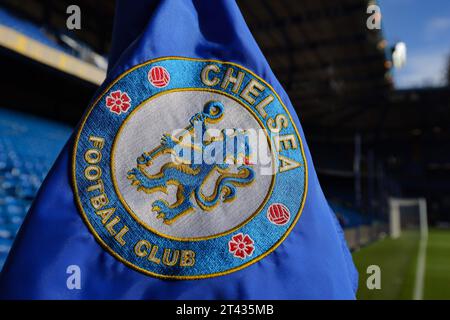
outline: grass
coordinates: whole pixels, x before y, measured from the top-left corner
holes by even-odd
[[[425,282],[424,295],[425,299],[450,299],[450,232],[443,230],[435,230],[429,234],[427,253]]]
[[[419,232],[403,232],[401,237],[395,240],[388,238],[379,241],[354,253],[353,258],[360,275],[359,289],[357,295],[358,299],[368,300],[381,299],[412,299],[413,295],[419,240]],[[426,263],[424,291],[424,299],[450,299],[450,231],[440,230],[430,230],[428,241]],[[369,290],[366,285],[366,280],[368,276],[366,270],[369,265],[378,265],[381,269],[381,290]]]

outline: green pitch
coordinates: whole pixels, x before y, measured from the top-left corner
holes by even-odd
[[[419,232],[403,232],[401,237],[395,240],[388,238],[379,241],[354,253],[353,255],[354,261],[358,269],[360,277],[358,294],[357,295],[358,299],[411,299],[413,298],[419,241]],[[430,230],[428,240],[423,295],[424,299],[450,299],[450,231],[442,230]],[[365,271],[369,265],[378,265],[381,269],[381,290],[371,290],[367,289],[366,282],[368,275]]]

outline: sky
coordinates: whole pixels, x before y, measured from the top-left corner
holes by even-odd
[[[394,46],[396,42],[402,41],[406,43],[407,49],[407,60],[406,64],[402,69],[394,70],[394,80],[397,88],[405,88],[431,86],[442,86],[446,84],[445,77],[446,68],[450,55],[450,0],[378,0],[378,4],[381,8],[383,33],[390,46]]]

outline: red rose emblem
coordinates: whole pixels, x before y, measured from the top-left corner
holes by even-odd
[[[110,111],[119,115],[123,112],[127,112],[130,106],[131,99],[129,98],[128,94],[119,90],[116,91],[112,92],[111,92],[109,96],[106,97],[106,105],[110,110]]]
[[[233,254],[234,256],[239,258],[244,259],[249,256],[251,256],[254,250],[254,242],[250,237],[248,234],[244,235],[243,233],[239,233],[239,234],[234,235],[231,239],[228,244],[229,246],[229,252]]]

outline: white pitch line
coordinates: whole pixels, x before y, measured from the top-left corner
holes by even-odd
[[[426,199],[422,198],[418,201],[419,203],[420,231],[420,238],[419,251],[417,261],[416,273],[415,282],[414,293],[413,300],[423,300],[424,283],[426,263],[426,257],[428,234],[428,225],[426,203]]]
[[[424,282],[426,262],[427,239],[428,238],[427,234],[422,234],[420,239],[419,250],[417,261],[415,280],[414,293],[413,300],[423,300],[423,294]]]

